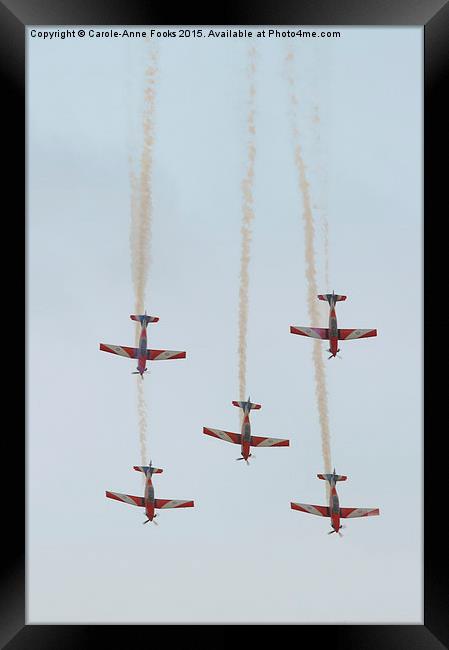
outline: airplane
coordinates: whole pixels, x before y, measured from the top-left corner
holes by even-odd
[[[138,360],[137,370],[130,374],[140,374],[142,379],[144,374],[147,370],[145,362],[150,361],[186,358],[186,351],[157,350],[147,349],[147,325],[151,322],[158,322],[160,318],[152,316],[148,316],[145,311],[145,315],[130,315],[130,318],[141,323],[141,329],[138,348],[123,346],[117,346],[108,344],[100,343],[100,350],[111,353],[130,358],[134,358]]]
[[[340,350],[338,346],[339,340],[349,340],[377,336],[377,329],[338,329],[335,306],[337,301],[345,301],[348,296],[335,294],[333,290],[332,294],[317,295],[318,299],[324,301],[328,301],[330,307],[329,318],[329,327],[325,328],[294,326],[290,326],[290,333],[306,336],[317,339],[326,340],[330,340],[330,346],[327,351],[331,353],[328,359],[335,357]]]
[[[256,457],[250,453],[250,447],[289,446],[289,440],[265,437],[252,436],[249,414],[252,409],[256,410],[261,408],[260,404],[251,403],[249,396],[247,401],[232,401],[233,405],[243,409],[243,418],[241,434],[234,433],[221,430],[204,427],[203,433],[232,443],[241,445],[241,456],[235,460],[244,460],[249,466],[248,457]]]
[[[145,473],[145,488],[143,497],[135,496],[107,491],[105,493],[106,497],[120,501],[129,504],[145,508],[145,514],[148,519],[142,523],[145,524],[151,521],[157,526],[157,522],[153,520],[158,516],[154,509],[178,508],[185,507],[194,507],[194,500],[181,500],[159,499],[154,499],[154,488],[152,482],[152,475],[158,473],[162,473],[164,470],[152,466],[151,460],[149,466],[134,466],[133,469]]]
[[[291,502],[292,509],[324,517],[330,517],[332,530],[327,534],[337,533],[342,536],[339,529],[343,527],[340,523],[340,518],[351,518],[380,515],[379,509],[367,508],[341,508],[339,505],[339,500],[336,489],[336,481],[347,481],[347,476],[341,475],[337,475],[334,467],[333,474],[317,474],[317,478],[329,481],[330,487],[329,506],[321,506]]]

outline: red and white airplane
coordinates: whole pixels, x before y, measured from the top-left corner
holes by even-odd
[[[290,326],[290,332],[296,334],[323,340],[329,340],[330,346],[327,351],[331,353],[328,358],[336,357],[340,350],[338,346],[339,340],[352,340],[362,338],[377,336],[377,329],[338,329],[335,306],[337,301],[344,301],[348,297],[344,295],[339,295],[334,293],[330,294],[318,295],[319,300],[328,301],[330,306],[329,319],[329,328],[308,327],[296,326]]]
[[[255,409],[260,409],[262,405],[251,403],[250,398],[246,401],[232,401],[233,405],[243,409],[243,420],[241,430],[241,434],[215,429],[203,427],[203,433],[223,440],[232,443],[241,445],[241,452],[242,456],[235,460],[245,460],[248,465],[248,457],[256,457],[250,451],[250,447],[258,447],[289,446],[289,440],[265,437],[251,436],[251,427],[249,417],[250,410]]]
[[[142,523],[146,524],[150,521],[157,525],[154,520],[157,516],[155,509],[179,508],[184,507],[194,507],[194,500],[181,500],[159,499],[154,499],[154,488],[152,482],[152,475],[156,473],[162,473],[163,469],[153,467],[151,461],[149,466],[134,466],[133,469],[144,473],[146,478],[145,483],[144,497],[135,496],[107,491],[105,493],[106,497],[120,501],[129,504],[145,508],[145,513],[148,519]]]
[[[291,508],[299,511],[324,517],[330,517],[332,529],[328,534],[337,533],[341,536],[339,531],[342,526],[340,523],[340,518],[353,518],[379,515],[379,509],[367,508],[341,508],[339,505],[339,500],[336,489],[336,482],[347,480],[347,476],[341,475],[337,475],[334,467],[333,474],[317,474],[318,478],[329,481],[330,487],[329,506],[321,506],[291,502]]]
[[[129,358],[138,360],[137,370],[131,374],[140,374],[143,380],[143,374],[147,371],[146,362],[149,361],[186,358],[186,351],[157,350],[147,349],[147,323],[160,321],[158,317],[148,316],[145,311],[145,315],[130,315],[130,319],[141,322],[141,330],[138,348],[123,346],[118,346],[100,343],[100,350]]]

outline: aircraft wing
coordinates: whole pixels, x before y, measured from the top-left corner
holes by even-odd
[[[155,508],[162,509],[171,508],[190,507],[194,507],[194,501],[192,500],[189,501],[185,500],[177,500],[159,499],[155,499],[154,504]]]
[[[377,329],[338,329],[338,340],[349,340],[377,336]]]
[[[137,358],[138,349],[136,348],[124,346],[119,346],[107,344],[100,343],[100,350],[130,358]]]
[[[290,328],[290,332],[296,334],[305,336],[317,339],[325,340],[329,340],[329,332],[328,328],[323,328],[295,326],[291,325]]]
[[[260,447],[284,446],[289,446],[289,439],[281,439],[265,437],[251,436],[250,441],[251,446]]]
[[[379,515],[379,509],[365,508],[340,508],[340,518],[352,518],[368,516],[372,516]]]
[[[145,506],[145,501],[143,497],[135,496],[107,491],[105,493],[106,497],[120,501],[132,505],[143,507]]]
[[[291,502],[291,508],[297,510],[311,514],[325,517],[329,517],[329,508],[326,506],[313,505],[307,504],[303,504]]]
[[[204,427],[203,429],[203,433],[223,440],[229,442],[236,444],[241,444],[241,435],[236,433],[224,431],[224,430],[213,429]]]
[[[147,359],[152,361],[157,360],[162,360],[175,359],[186,358],[186,352],[184,351],[159,350],[154,350],[148,349],[147,352]]]

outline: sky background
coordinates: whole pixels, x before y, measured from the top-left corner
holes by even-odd
[[[134,345],[134,295],[131,276],[129,155],[140,156],[144,76],[150,45],[142,39],[28,39],[28,215],[27,623],[422,623],[422,28],[340,28],[340,39],[160,39],[153,44],[159,51],[155,121],[152,260],[146,303],[147,311],[161,320],[149,328],[149,347],[187,350],[187,359],[152,364],[144,382],[148,413],[148,447],[153,463],[165,470],[154,478],[156,498],[195,499],[195,509],[162,511],[158,527],[142,524],[144,511],[104,498],[105,490],[141,495],[142,479],[131,467],[140,462],[134,361],[99,352],[99,342]],[[285,56],[293,49],[300,135],[314,209],[318,291],[345,293],[349,299],[336,307],[340,327],[378,328],[378,337],[341,344],[342,359],[325,360],[333,466],[349,480],[338,485],[341,506],[380,507],[380,517],[348,520],[343,538],[328,534],[329,520],[291,511],[290,501],[326,505],[324,485],[315,475],[323,470],[311,340],[290,334],[289,325],[308,325],[302,205],[295,168]],[[290,448],[259,449],[251,466],[235,462],[240,448],[203,435],[202,426],[239,431],[239,413],[230,403],[238,397],[237,337],[242,183],[247,168],[248,45],[256,45],[256,144],[253,234],[250,267],[247,388],[252,400],[263,406],[251,416],[253,434],[290,438]],[[325,286],[324,217],[329,223],[329,286]],[[321,325],[327,327],[327,311],[323,303]]]

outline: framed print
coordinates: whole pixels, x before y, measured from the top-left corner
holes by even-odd
[[[445,301],[434,289],[442,285],[434,215],[443,183],[444,165],[436,163],[447,144],[443,77],[447,67],[448,7],[442,0],[417,9],[404,2],[331,5],[240,9],[231,14],[171,16],[141,5],[8,2],[0,7],[6,118],[5,151],[11,152],[10,181],[19,184],[25,162],[24,221],[20,200],[13,206],[25,228],[26,436],[12,440],[15,470],[20,457],[26,461],[5,516],[19,512],[23,493],[26,517],[7,534],[3,579],[1,647],[83,647],[107,633],[120,645],[178,628],[197,635],[219,626],[223,645],[247,626],[278,635],[280,626],[297,627],[344,648],[440,648],[448,645],[441,526],[444,516],[444,465],[435,461],[435,437],[445,435],[435,420],[437,389],[424,393],[425,363],[444,354],[423,346],[435,345],[426,305]]]

